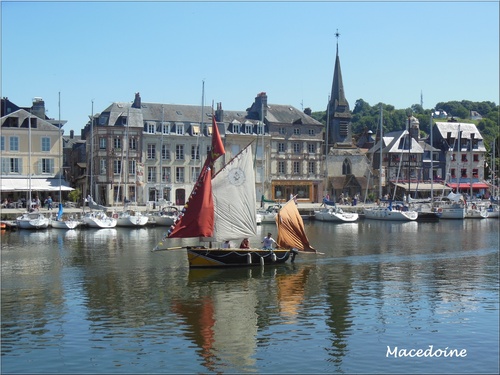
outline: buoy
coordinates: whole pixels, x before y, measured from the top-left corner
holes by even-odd
[[[262,257],[260,257],[260,265],[263,266],[264,266],[264,258]]]
[[[252,258],[250,253],[248,254],[247,255],[247,263],[250,264],[252,263]]]

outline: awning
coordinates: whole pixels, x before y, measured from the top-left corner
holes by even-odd
[[[470,189],[470,183],[450,183],[447,185],[454,189],[458,188],[461,189]],[[472,183],[472,188],[475,189],[487,189],[491,186],[485,183]]]
[[[431,183],[419,183],[413,182],[415,183],[410,183],[410,190],[413,191],[426,191],[437,190],[435,191],[444,190],[451,190],[451,188],[441,183],[433,183],[431,186]],[[398,183],[392,183],[395,185],[399,188],[403,189],[408,190],[408,184]]]
[[[75,189],[69,187],[67,182],[65,180],[61,180],[61,186],[58,178],[43,179],[37,178],[31,178],[31,191],[71,191]],[[1,178],[0,183],[0,191],[30,191],[30,180],[27,178],[16,178],[18,179]]]

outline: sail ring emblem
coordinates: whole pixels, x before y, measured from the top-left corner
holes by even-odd
[[[246,178],[244,171],[240,168],[232,168],[228,173],[228,179],[230,183],[236,186],[240,186],[241,185],[245,182]]]

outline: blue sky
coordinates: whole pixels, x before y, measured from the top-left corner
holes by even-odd
[[[499,2],[376,2],[296,2],[292,1],[264,2],[212,1],[190,2],[46,2],[2,1],[1,6],[1,86],[2,96],[21,106],[30,106],[33,97],[44,97],[49,118],[59,118],[58,93],[61,92],[61,118],[67,121],[65,135],[72,129],[79,133],[92,111],[100,112],[113,102],[133,102],[135,92],[140,92],[143,102],[201,105],[203,80],[205,88],[205,105],[220,102],[225,110],[243,110],[249,107],[258,93],[265,90],[270,104],[288,104],[300,109],[325,110],[331,88],[336,49],[336,29],[340,32],[339,49],[345,93],[352,109],[360,97],[371,105],[381,102],[403,109],[419,103],[422,91],[424,108],[433,108],[437,102],[456,100],[488,101],[499,102]]]

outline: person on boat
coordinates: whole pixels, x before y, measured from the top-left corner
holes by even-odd
[[[273,248],[273,243],[276,244],[277,244],[275,240],[271,237],[273,235],[269,232],[266,237],[265,236],[262,242],[264,251],[265,250],[272,250]]]
[[[249,249],[250,247],[249,243],[249,239],[248,238],[244,238],[240,244],[240,249]]]
[[[222,247],[222,248],[226,249],[231,248],[231,244],[229,240],[227,240],[223,242]]]

